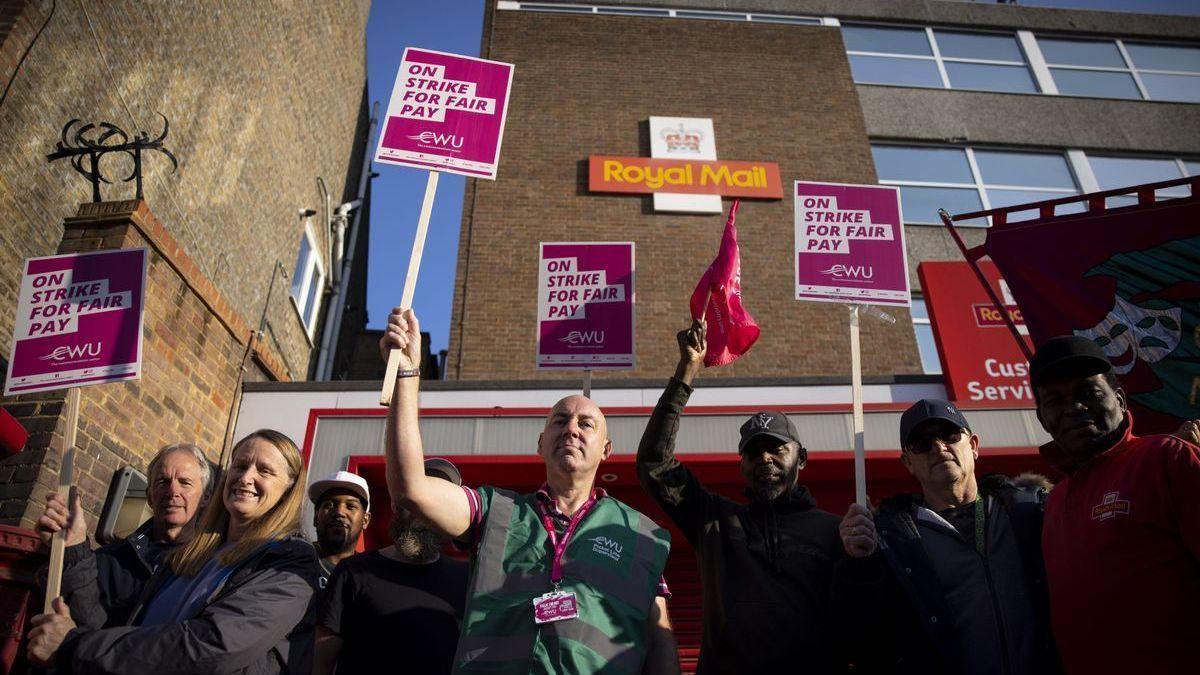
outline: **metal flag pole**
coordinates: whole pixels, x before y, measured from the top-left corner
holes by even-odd
[[[430,217],[438,182],[439,172],[430,170],[416,231],[400,306],[406,309],[411,308]],[[389,354],[379,404],[386,407],[390,405],[396,382],[399,366],[400,350],[392,349]]]

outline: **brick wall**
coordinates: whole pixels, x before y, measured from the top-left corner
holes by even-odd
[[[650,196],[600,195],[587,192],[587,155],[649,155],[648,116],[712,117],[719,158],[778,161],[786,190],[793,179],[873,183],[876,179],[864,123],[839,32],[834,28],[503,11],[491,13],[484,28],[484,55],[517,64],[497,181],[467,181],[448,359],[448,377],[458,379],[526,379],[562,377],[562,373],[539,373],[534,367],[538,241],[565,240],[634,240],[637,244],[637,369],[599,373],[596,378],[654,377],[668,375],[677,357],[674,334],[689,322],[687,301],[697,280],[716,253],[725,217],[654,213]],[[748,355],[730,366],[705,372],[704,377],[849,375],[848,311],[842,305],[796,302],[793,298],[793,206],[786,200],[744,202],[739,219],[745,304],[764,329],[760,341]],[[895,326],[868,319],[863,322],[864,371],[868,374],[919,373],[920,364],[907,312],[899,310]]]
[[[0,83],[15,79],[0,114],[0,309],[15,306],[21,260],[54,253],[63,235],[63,220],[90,196],[90,186],[63,161],[48,165],[46,159],[67,120],[111,121],[131,133],[142,130],[155,136],[161,127],[160,111],[172,124],[165,144],[181,161],[175,173],[161,156],[147,156],[145,195],[181,248],[246,321],[257,325],[264,308],[269,280],[276,259],[291,274],[303,231],[298,208],[324,209],[316,178],[324,177],[333,207],[354,198],[361,162],[364,105],[366,0],[270,3],[242,2],[221,5],[219,12],[204,2],[59,2],[44,32],[34,41],[50,10],[50,2],[2,0],[0,18],[13,19],[7,35],[0,34]],[[315,352],[283,284],[267,309],[269,338],[291,378],[306,379]],[[0,311],[0,355],[10,352],[12,311]],[[132,183],[103,187],[106,201],[133,198]],[[320,214],[312,219],[322,256],[328,247]],[[110,158],[111,175],[129,171],[124,158]],[[21,70],[13,72],[17,57],[32,43]]]
[[[116,248],[149,248],[149,257],[144,309],[142,376],[138,381],[82,387],[77,439],[76,480],[93,528],[114,470],[127,463],[144,471],[150,457],[163,445],[182,441],[198,443],[215,462],[219,457],[245,346],[253,328],[237,315],[227,297],[202,273],[143,202],[131,201],[81,205],[77,216],[67,219],[59,254]],[[4,407],[31,432],[26,450],[0,462],[0,523],[30,527],[43,510],[46,492],[56,486],[66,429],[63,391],[6,398]],[[269,344],[260,343],[251,360],[247,379],[286,379],[283,366]]]

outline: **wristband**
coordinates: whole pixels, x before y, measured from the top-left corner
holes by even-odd
[[[421,370],[418,368],[415,369],[401,369],[397,371],[397,378],[415,377],[419,377]]]

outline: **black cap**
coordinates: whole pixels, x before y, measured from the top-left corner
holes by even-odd
[[[969,431],[970,427],[966,419],[956,406],[949,402],[938,399],[921,399],[911,406],[902,414],[900,426],[900,437],[902,449],[908,446],[910,437],[915,429],[921,424],[930,420],[945,420]]]
[[[782,412],[769,410],[757,413],[748,419],[740,428],[741,437],[738,448],[739,453],[743,451],[744,447],[755,437],[763,435],[769,436],[785,442],[795,442],[802,445],[796,427]]]
[[[1075,335],[1065,335],[1049,339],[1038,348],[1030,363],[1030,385],[1035,388],[1047,379],[1060,375],[1068,375],[1084,377],[1109,372],[1112,366],[1102,348],[1090,339]]]

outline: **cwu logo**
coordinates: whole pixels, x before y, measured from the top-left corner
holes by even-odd
[[[559,338],[559,341],[574,346],[598,345],[603,345],[605,341],[605,331],[601,330],[584,331],[572,330],[565,337]]]
[[[820,271],[820,274],[831,276],[836,278],[859,279],[869,280],[873,278],[873,267],[865,265],[847,265],[837,264],[826,270]]]
[[[593,542],[593,552],[619,562],[623,551],[623,546],[615,540],[610,539],[604,536],[597,536],[587,540]]]
[[[458,149],[462,148],[464,141],[464,137],[451,134],[438,133],[431,131],[425,131],[419,134],[406,136],[410,140],[414,140],[426,144],[446,147],[450,147]]]
[[[47,354],[37,358],[43,361],[49,361],[55,363],[67,363],[85,360],[90,360],[99,357],[103,346],[102,342],[98,341],[79,345],[63,345],[56,348]]]

